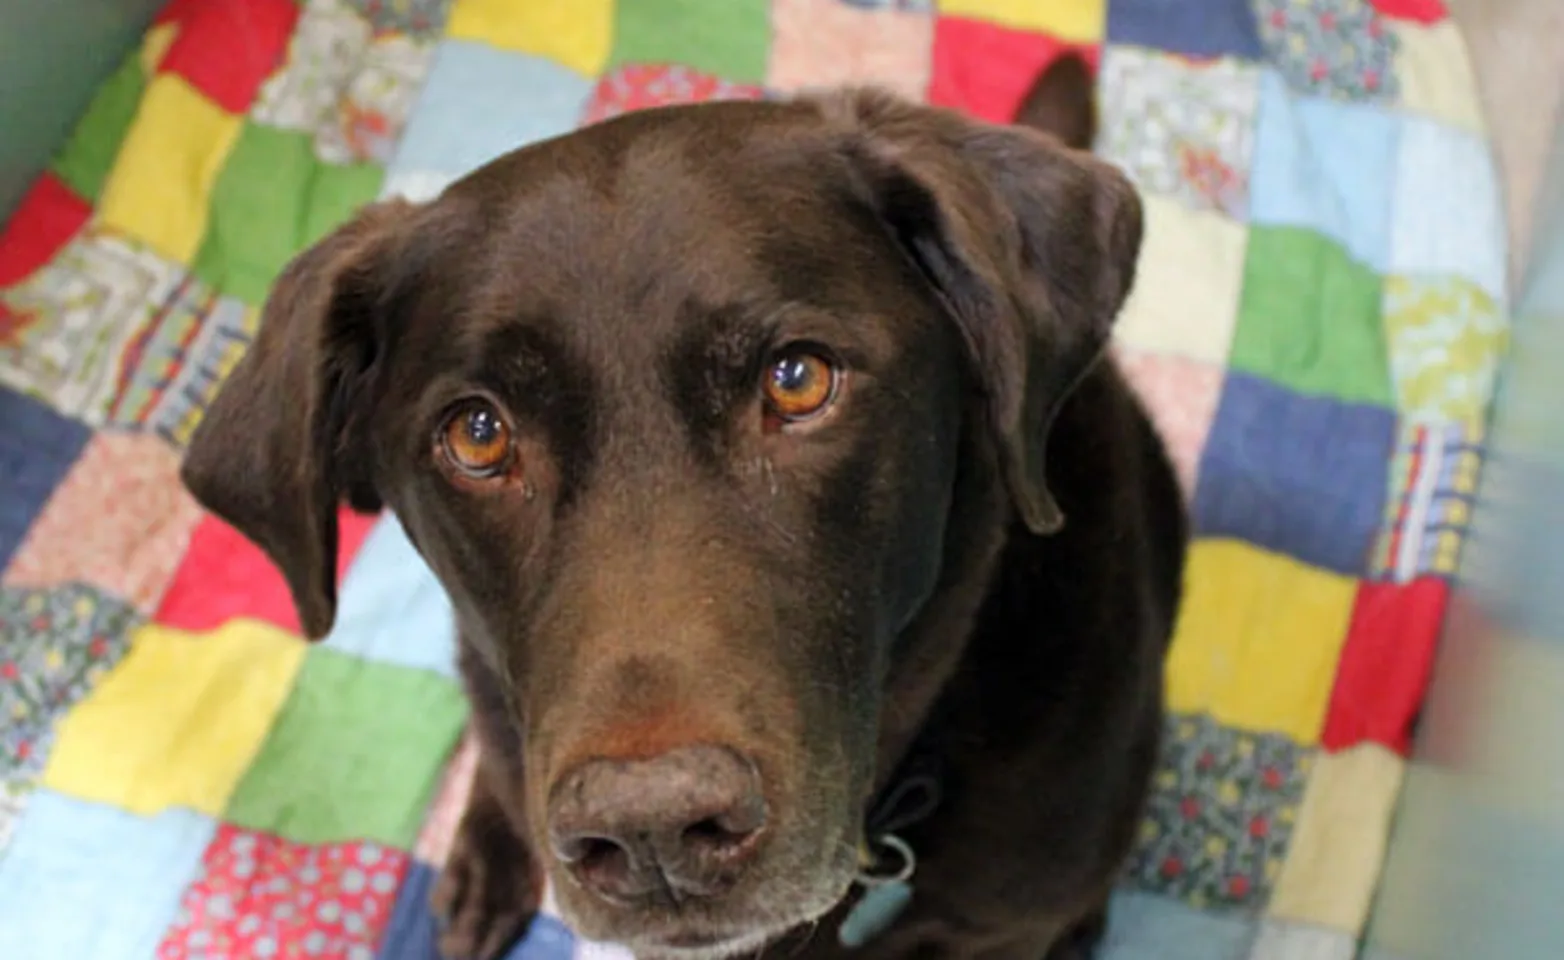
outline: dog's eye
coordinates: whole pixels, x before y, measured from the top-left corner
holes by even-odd
[[[440,446],[444,457],[460,471],[474,477],[492,477],[503,471],[509,464],[512,453],[511,429],[497,410],[486,401],[471,401],[461,406],[446,419],[440,433]]]
[[[763,389],[767,406],[774,415],[786,421],[802,421],[818,415],[830,405],[836,394],[838,371],[832,362],[818,353],[806,349],[792,348],[777,354],[770,362],[765,372]]]

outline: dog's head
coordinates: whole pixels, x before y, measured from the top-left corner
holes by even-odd
[[[487,749],[514,763],[513,799],[568,918],[586,935],[624,941],[646,955],[732,952],[826,912],[853,878],[898,639],[963,572],[954,543],[985,523],[994,538],[1014,519],[1041,534],[1062,522],[1045,477],[1049,422],[1101,352],[1131,280],[1142,226],[1131,186],[1108,166],[1030,130],[984,125],[868,90],[788,103],[722,103],[636,113],[496,159],[427,205],[377,204],[297,258],[277,282],[259,335],[193,438],[183,476],[198,499],[262,546],[285,574],[310,636],[326,634],[333,620],[337,505],[392,508],[454,601]]]

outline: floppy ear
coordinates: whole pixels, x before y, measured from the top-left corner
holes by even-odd
[[[337,508],[342,501],[368,513],[380,507],[365,458],[353,449],[353,420],[376,357],[376,318],[380,312],[385,265],[396,229],[411,206],[393,202],[373,206],[293,260],[280,275],[266,304],[257,338],[231,373],[195,431],[181,469],[181,479],[197,501],[261,547],[284,574],[306,635],[317,640],[328,632],[334,618],[336,596]]]
[[[1034,533],[1054,532],[1064,517],[1047,486],[1045,456],[1048,431],[1062,404],[1106,349],[1113,323],[1131,287],[1142,235],[1142,208],[1131,183],[1111,166],[1033,129],[982,124],[949,111],[915,105],[883,92],[859,89],[819,101],[827,120],[850,125],[848,153],[880,218],[933,286],[962,332],[983,389],[1009,492],[1022,519]]]

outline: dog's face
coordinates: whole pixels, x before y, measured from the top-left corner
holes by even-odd
[[[322,635],[332,622],[336,504],[391,507],[454,601],[482,737],[568,919],[587,936],[623,941],[644,955],[734,953],[828,911],[853,878],[896,640],[948,579],[947,529],[966,463],[986,462],[1023,522],[1042,532],[1059,520],[1044,482],[1042,441],[1052,414],[1100,351],[1132,276],[1140,212],[1127,183],[1107,168],[1024,131],[985,127],[869,93],[792,103],[706,105],[635,114],[495,160],[426,206],[375,206],[291,264],[270,301],[261,334],[195,436],[184,474],[196,496],[263,546],[288,576],[308,633]]]

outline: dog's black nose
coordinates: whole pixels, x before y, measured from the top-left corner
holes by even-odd
[[[570,771],[552,792],[549,813],[549,831],[554,853],[586,888],[609,902],[629,906],[670,898],[674,900],[719,896],[733,886],[754,855],[766,818],[766,808],[756,768],[732,750],[711,746],[691,746],[674,750],[647,761],[596,760]]]

